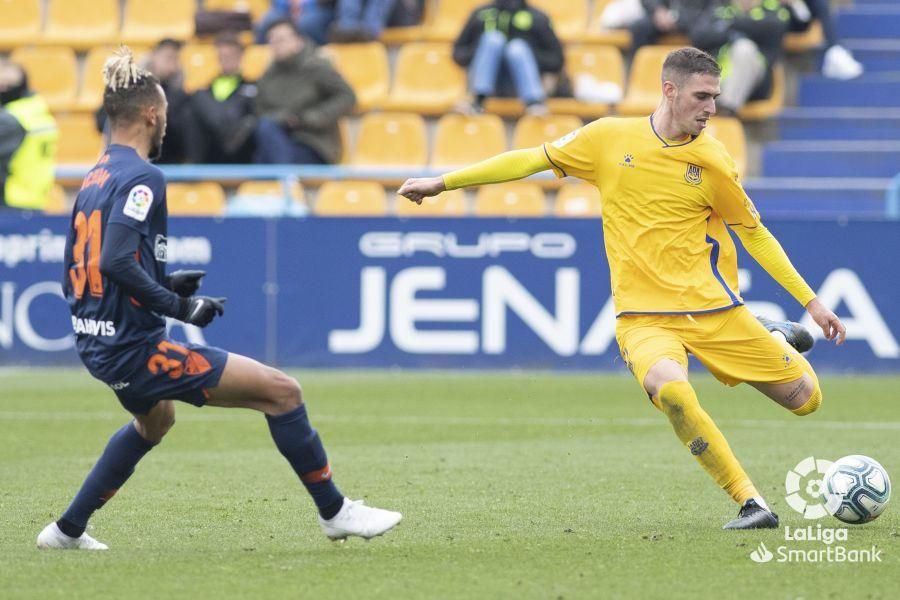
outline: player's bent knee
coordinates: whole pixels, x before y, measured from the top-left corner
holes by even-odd
[[[270,398],[273,414],[283,414],[295,409],[301,405],[303,401],[302,394],[302,388],[297,380],[277,370],[272,382]]]
[[[678,380],[676,381],[670,381],[660,386],[658,393],[651,398],[655,406],[671,418],[677,417],[697,404],[696,396],[689,382]]]
[[[819,385],[817,381],[811,380],[812,391],[805,403],[797,408],[791,409],[794,414],[800,416],[806,416],[816,411],[821,406],[822,400],[822,393]]]

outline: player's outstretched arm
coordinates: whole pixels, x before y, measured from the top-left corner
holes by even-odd
[[[815,322],[821,327],[826,339],[835,340],[838,345],[842,344],[847,330],[837,316],[816,298],[815,294],[792,264],[778,241],[760,221],[754,228],[747,228],[740,225],[732,227],[747,251],[765,270],[807,310]]]
[[[543,147],[533,148],[506,152],[468,167],[447,173],[441,177],[419,178],[408,179],[398,190],[399,194],[418,204],[426,197],[437,195],[444,191],[466,187],[517,180],[551,168],[551,164]]]
[[[102,275],[115,283],[147,309],[185,322],[203,327],[209,324],[215,316],[224,314],[224,298],[210,298],[202,296],[183,298],[152,279],[147,272],[142,269],[134,258],[141,240],[141,233],[127,226],[117,223],[109,223],[101,253],[99,267]]]

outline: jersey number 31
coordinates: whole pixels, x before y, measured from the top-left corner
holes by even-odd
[[[96,297],[103,297],[103,283],[99,265],[101,253],[102,233],[102,214],[101,210],[94,210],[89,217],[83,212],[78,212],[75,217],[74,226],[76,237],[73,246],[73,256],[74,266],[69,269],[69,274],[75,296],[80,299],[83,295],[87,283],[91,296]]]

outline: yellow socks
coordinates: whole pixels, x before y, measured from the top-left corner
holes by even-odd
[[[667,415],[678,437],[715,481],[737,502],[742,505],[747,500],[759,494],[734,455],[724,437],[710,417],[700,406],[695,391],[687,381],[673,381],[663,385],[653,400],[654,405]]]

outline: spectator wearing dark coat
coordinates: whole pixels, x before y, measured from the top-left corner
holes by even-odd
[[[698,22],[692,33],[693,44],[715,56],[722,68],[721,93],[717,101],[718,112],[725,115],[734,114],[749,100],[767,98],[771,92],[773,68],[781,59],[783,52],[782,47],[789,20],[789,11],[777,0],[733,0],[729,3],[709,10]]]
[[[241,74],[241,61],[243,54],[243,47],[234,33],[223,33],[215,40],[220,72],[207,89],[194,92],[188,104],[189,117],[185,120],[187,157],[189,163],[252,163],[254,146],[252,134],[256,126],[255,107],[256,86],[244,80]]]
[[[632,50],[636,50],[642,46],[655,43],[663,34],[688,34],[695,24],[699,16],[710,7],[718,4],[718,0],[640,0],[645,12],[645,16],[634,22],[630,28],[632,35]]]
[[[256,111],[259,119],[256,135],[255,163],[325,164],[338,162],[342,153],[338,119],[351,113],[356,101],[353,91],[328,60],[317,55],[313,45],[305,41],[291,21],[278,21],[270,27],[267,36],[273,55],[273,62],[257,83]]]
[[[469,110],[480,112],[485,99],[490,96],[516,96],[525,103],[530,113],[546,114],[545,102],[549,89],[554,92],[563,78],[564,57],[562,47],[546,14],[528,5],[525,0],[495,0],[474,10],[469,17],[453,48],[453,60],[461,66],[468,68],[469,84],[474,100]]]

